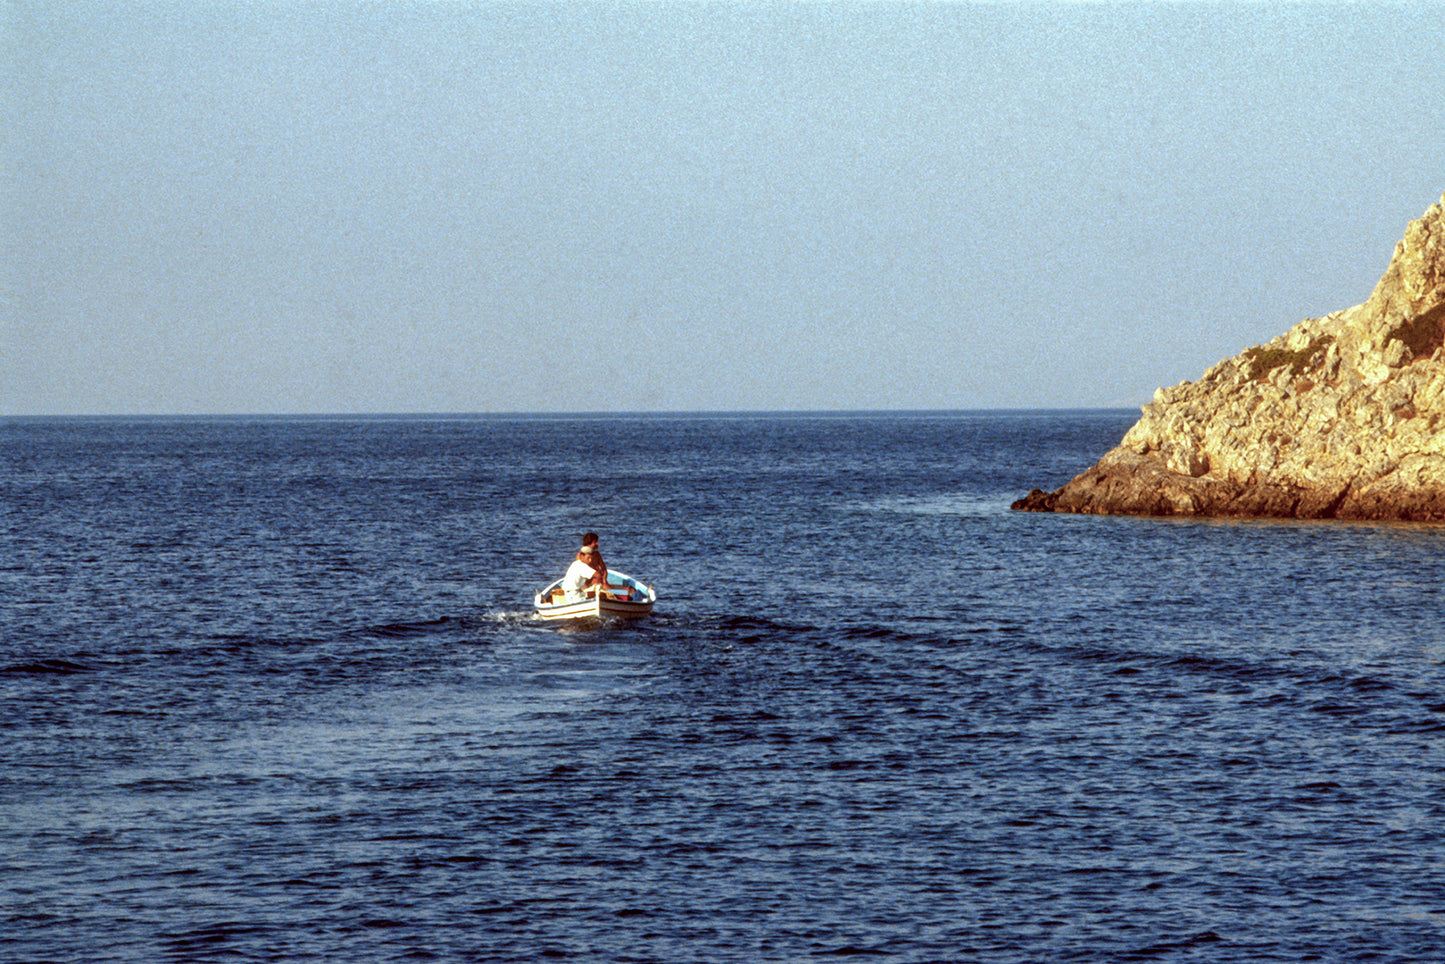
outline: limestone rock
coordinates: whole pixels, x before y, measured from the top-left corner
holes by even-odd
[[[1265,345],[1253,347],[1212,367],[1197,381],[1159,389],[1118,446],[1055,493],[1036,490],[1012,506],[1021,510],[1160,515],[1204,515],[1445,521],[1445,201],[1444,197],[1406,229],[1383,276],[1365,303],[1316,319],[1308,319]]]

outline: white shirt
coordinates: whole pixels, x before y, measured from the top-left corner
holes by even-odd
[[[583,598],[587,581],[597,572],[580,559],[576,559],[572,562],[567,571],[562,583],[568,600],[574,600]]]

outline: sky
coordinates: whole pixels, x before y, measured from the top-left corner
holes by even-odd
[[[1128,407],[1298,323],[1366,300],[1406,226],[1445,192],[1442,4],[868,3],[89,2],[7,0],[0,8],[0,415],[627,412]]]

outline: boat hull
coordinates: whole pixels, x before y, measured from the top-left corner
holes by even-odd
[[[576,600],[566,600],[560,597],[560,579],[546,587],[533,598],[537,616],[544,620],[558,621],[618,619],[626,620],[644,617],[652,612],[656,597],[654,589],[629,576],[609,570],[609,581],[604,591]]]

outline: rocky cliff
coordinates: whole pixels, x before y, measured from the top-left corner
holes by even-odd
[[[1420,520],[1445,521],[1445,208],[1444,196],[1407,228],[1385,273],[1365,303],[1318,319],[1308,319],[1266,345],[1253,347],[1214,366],[1197,381],[1161,389],[1117,447],[1056,492],[1034,491],[1014,504],[1014,509],[1092,513]]]

